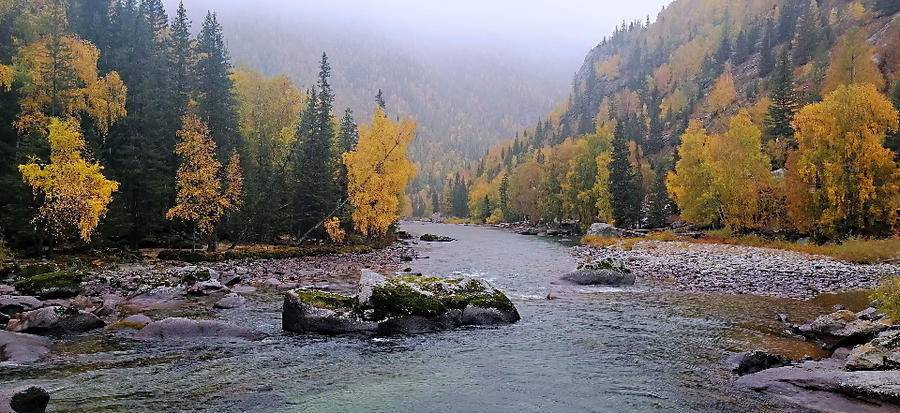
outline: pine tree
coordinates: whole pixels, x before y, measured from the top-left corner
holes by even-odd
[[[513,214],[510,207],[509,190],[509,171],[507,171],[501,180],[499,188],[499,206],[503,220],[508,221],[513,220]]]
[[[382,90],[379,88],[375,97],[376,103],[376,104],[384,110],[386,110],[386,103],[384,99]]]
[[[769,96],[772,101],[765,121],[767,134],[772,139],[785,140],[793,146],[794,131],[792,125],[793,119],[798,107],[796,92],[794,88],[793,67],[786,49],[781,54],[774,72],[770,81]]]
[[[819,14],[816,0],[810,0],[809,4],[805,12],[798,21],[796,33],[792,50],[793,54],[793,62],[798,66],[806,64],[811,58],[816,51],[818,41],[821,35],[819,28]]]
[[[187,17],[183,2],[179,2],[179,6],[172,24],[169,46],[170,70],[173,93],[173,112],[181,114],[185,112],[192,93],[193,82],[191,68],[194,58],[190,35],[190,21]]]
[[[232,82],[230,76],[231,66],[225,45],[222,26],[217,21],[216,14],[209,12],[206,17],[197,39],[196,48],[197,61],[196,66],[196,89],[198,104],[198,115],[208,125],[212,139],[218,144],[220,157],[224,157],[237,147],[237,129],[234,98],[232,94]]]
[[[759,77],[765,77],[774,69],[775,63],[774,49],[777,44],[773,19],[768,19],[766,25],[763,37],[761,41],[760,48],[761,56],[759,66]]]
[[[649,202],[647,216],[647,226],[650,228],[661,228],[665,226],[667,217],[669,213],[669,206],[671,201],[666,190],[665,181],[666,171],[659,171],[653,184],[653,190],[649,195]]]
[[[615,225],[625,228],[632,228],[638,225],[641,217],[641,204],[643,197],[638,175],[630,161],[630,154],[624,128],[617,126],[612,140],[612,159],[609,166],[609,190],[612,201],[612,214]]]

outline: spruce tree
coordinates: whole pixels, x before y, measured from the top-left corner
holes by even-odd
[[[765,122],[767,134],[772,139],[785,140],[793,146],[794,131],[791,124],[797,109],[796,93],[794,88],[793,67],[786,49],[781,54],[774,72],[770,80],[769,96],[772,101]]]
[[[774,47],[776,46],[777,42],[774,25],[774,21],[768,18],[763,37],[761,41],[760,48],[761,56],[759,66],[759,77],[766,77],[774,68],[775,64]]]
[[[382,90],[379,88],[375,97],[376,103],[379,106],[384,110],[386,110],[386,103],[384,99]]]
[[[193,60],[193,50],[191,45],[190,28],[191,23],[187,16],[183,3],[181,1],[172,24],[169,44],[170,72],[173,91],[173,112],[180,115],[186,112],[188,103],[191,97],[193,82],[191,68],[191,64]]]
[[[196,66],[196,91],[199,105],[198,114],[204,122],[208,125],[212,139],[217,143],[220,159],[224,159],[231,151],[237,147],[237,122],[234,98],[232,94],[232,81],[230,77],[231,66],[225,45],[222,27],[218,22],[215,13],[208,12],[206,16],[197,39],[196,50],[197,61]]]
[[[612,142],[612,159],[609,165],[609,188],[612,204],[612,215],[616,226],[627,228],[634,228],[639,224],[641,215],[641,204],[643,197],[639,178],[630,161],[630,154],[624,128],[617,125]]]
[[[793,62],[798,66],[806,64],[812,57],[816,51],[817,47],[817,43],[820,36],[818,7],[815,0],[810,0],[809,4],[805,12],[798,21],[797,28],[792,50],[793,54]]]
[[[502,219],[505,221],[509,221],[513,219],[512,212],[510,207],[509,192],[509,171],[507,171],[501,180],[499,187],[499,207],[501,211]]]

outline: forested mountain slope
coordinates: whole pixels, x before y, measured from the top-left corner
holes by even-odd
[[[624,24],[587,54],[568,98],[537,125],[490,149],[476,168],[461,171],[459,195],[439,204],[445,213],[469,212],[477,220],[497,221],[527,218],[533,221],[579,220],[583,225],[602,220],[625,226],[660,226],[668,215],[678,213],[695,224],[750,229],[848,233],[892,231],[896,220],[898,172],[888,147],[896,151],[896,113],[880,105],[892,97],[897,105],[900,70],[900,2],[888,0],[757,0],[736,2],[717,0],[677,0],[659,14],[655,22],[637,21]],[[858,172],[859,176],[828,176],[827,165],[835,163]],[[819,152],[845,144],[839,151],[862,151],[873,154],[841,157]],[[837,117],[832,141],[816,122]],[[873,117],[838,112],[850,104]],[[843,142],[846,137],[872,133],[871,140]],[[419,201],[419,214],[431,213],[429,202]],[[790,202],[804,198],[812,212]],[[825,230],[819,226],[827,221],[842,228]],[[866,124],[855,130],[850,118]],[[862,90],[862,85],[871,86],[875,91]],[[777,170],[772,181],[768,170]],[[745,178],[726,181],[725,176]]]

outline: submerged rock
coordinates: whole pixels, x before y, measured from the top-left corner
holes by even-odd
[[[514,323],[520,319],[518,312],[510,300],[501,292],[496,290],[485,281],[471,278],[447,279],[417,275],[405,275],[387,279],[375,272],[362,270],[357,296],[350,296],[314,290],[300,289],[286,293],[283,310],[283,328],[288,331],[303,333],[335,334],[360,333],[385,335],[416,334],[450,329],[465,325],[489,325]]]
[[[42,302],[36,298],[31,296],[18,296],[7,295],[3,296],[0,296],[0,313],[8,315],[13,315],[19,313],[33,310],[41,307]]]
[[[245,306],[247,302],[247,299],[240,295],[236,293],[230,293],[218,301],[214,304],[214,308],[223,309],[230,309],[239,308]]]
[[[44,337],[28,334],[5,331],[0,330],[0,361],[8,361],[16,363],[30,363],[38,360],[48,353],[52,344],[50,340]]]
[[[211,320],[195,320],[184,318],[173,317],[150,323],[134,336],[139,339],[206,338],[235,338],[247,340],[257,340],[263,338],[264,334],[252,329],[228,324],[223,322]]]
[[[446,236],[443,236],[431,234],[423,234],[420,238],[421,241],[430,242],[449,242],[454,241],[454,239]]]
[[[635,283],[635,277],[630,270],[622,262],[609,259],[605,259],[598,262],[590,263],[582,266],[577,270],[563,276],[563,280],[579,285],[605,285],[609,286],[632,285]]]
[[[52,306],[22,313],[19,319],[10,319],[8,326],[9,331],[45,335],[61,335],[84,332],[103,327],[105,323],[94,314],[72,308],[59,306]]]
[[[741,376],[756,373],[767,369],[784,366],[790,363],[788,359],[782,356],[761,351],[753,351],[751,352],[739,353],[729,357],[728,361],[732,368],[733,372]]]

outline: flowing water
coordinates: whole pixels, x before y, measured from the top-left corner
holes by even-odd
[[[172,411],[251,412],[417,412],[680,411],[777,411],[779,406],[730,385],[734,378],[722,361],[730,351],[766,349],[796,357],[818,354],[815,347],[780,337],[776,313],[785,313],[798,320],[827,311],[832,303],[828,298],[806,302],[745,296],[666,292],[665,286],[642,284],[627,288],[557,288],[556,299],[545,299],[552,281],[577,266],[565,245],[554,241],[485,228],[422,223],[404,223],[407,232],[450,235],[456,242],[417,245],[420,258],[410,264],[414,271],[437,275],[466,275],[482,277],[508,293],[518,308],[523,321],[509,326],[464,329],[420,336],[384,339],[304,337],[280,332],[280,296],[259,295],[253,308],[209,313],[213,317],[266,331],[272,335],[261,342],[231,342],[216,340],[145,342],[126,340],[107,332],[92,333],[60,346],[49,360],[26,367],[0,366],[0,387],[28,383],[42,384],[52,392],[52,412],[168,412]]]

